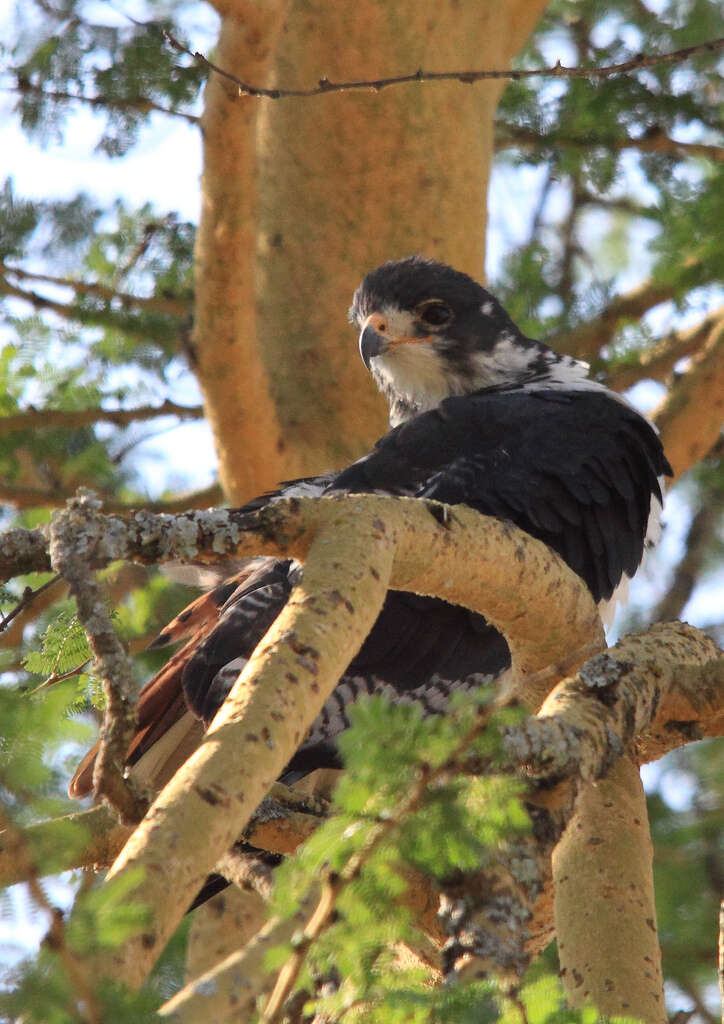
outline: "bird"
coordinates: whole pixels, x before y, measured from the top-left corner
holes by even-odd
[[[655,428],[624,398],[589,377],[587,364],[524,335],[495,296],[468,275],[432,259],[417,255],[387,262],[366,275],[356,291],[348,317],[358,332],[360,357],[389,406],[391,428],[367,454],[341,470],[289,482],[243,506],[251,512],[283,498],[358,493],[426,498],[452,505],[460,504],[513,523],[552,548],[585,583],[605,617],[659,536],[665,478],[672,473]],[[195,748],[249,657],[303,576],[303,566],[293,559],[260,558],[240,567],[185,608],[158,636],[151,647],[186,641],[139,693],[137,731],[127,753],[128,768],[152,788],[160,788]],[[367,694],[383,694],[393,701],[417,703],[425,714],[443,714],[452,693],[498,678],[511,664],[506,640],[481,615],[438,599],[390,589],[373,628],[280,777],[290,785],[319,769],[343,767],[335,739],[349,726],[349,707]],[[68,789],[74,798],[90,795],[97,744],[80,763]]]

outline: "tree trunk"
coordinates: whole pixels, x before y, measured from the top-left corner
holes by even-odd
[[[256,185],[255,126],[260,107],[257,100],[239,96],[237,87],[219,75],[211,74],[206,87],[202,120],[203,148],[202,203],[195,255],[195,283],[194,364],[202,391],[206,415],[214,435],[222,486],[228,499],[237,502],[285,475],[285,462],[281,455],[280,430],[256,336],[254,258],[257,211]],[[267,0],[262,4],[237,0],[214,3],[222,18],[218,46],[214,58],[217,65],[262,81],[268,69],[287,0]]]
[[[206,95],[204,197],[198,250],[196,339],[201,383],[218,450],[222,483],[231,502],[238,502],[284,478],[339,466],[360,454],[386,427],[386,410],[356,355],[354,334],[345,323],[345,312],[362,274],[385,260],[420,251],[483,277],[487,186],[493,147],[493,119],[503,82],[415,84],[373,92],[330,94],[307,99],[255,100],[236,96],[233,86],[211,77]],[[331,79],[368,79],[412,71],[421,66],[434,70],[508,66],[545,7],[544,0],[511,0],[504,4],[428,0],[400,5],[380,0],[338,0],[333,4],[304,0],[290,3],[278,42],[283,3],[253,7],[251,32],[246,4],[229,2],[223,22],[217,64],[251,81],[282,86],[313,86],[324,74]],[[256,131],[256,161],[250,147]]]

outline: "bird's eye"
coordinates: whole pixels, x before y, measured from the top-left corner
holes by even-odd
[[[442,327],[449,323],[453,315],[451,309],[444,303],[438,300],[430,300],[421,304],[417,310],[417,314],[420,320],[429,325],[435,327]]]

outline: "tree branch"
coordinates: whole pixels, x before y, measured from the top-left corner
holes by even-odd
[[[548,866],[551,850],[574,811],[576,791],[569,780],[583,787],[583,794],[592,793],[591,782],[602,778],[632,740],[647,756],[660,756],[655,737],[665,735],[667,749],[690,742],[696,730],[671,726],[671,719],[681,714],[682,706],[677,680],[685,675],[685,693],[696,702],[697,721],[714,733],[713,719],[724,725],[723,691],[724,658],[705,634],[682,624],[658,625],[643,636],[625,638],[612,651],[588,661],[577,676],[558,685],[536,717],[508,731],[504,744],[510,757],[510,767],[529,777],[528,790],[523,798],[534,822],[533,841],[526,835],[506,852],[511,863],[525,863],[530,889],[517,911],[534,915],[527,924],[516,931],[517,954],[508,931],[495,935],[493,905],[499,913],[502,899],[526,888],[493,871],[468,873],[459,886],[459,896],[448,890],[447,899],[455,899],[455,914],[472,891],[479,894],[475,907],[467,907],[467,931],[477,932],[478,946],[488,954],[474,953],[451,945],[445,956],[461,959],[455,966],[458,976],[511,968],[515,956],[522,963],[541,948],[540,936],[549,939],[552,907],[543,889],[551,874]],[[327,923],[340,888],[353,877],[369,851],[367,846],[327,887],[313,916],[307,916],[306,942],[296,946],[288,976],[277,982],[276,999],[266,1010],[269,1021],[289,993],[294,971],[312,939]],[[245,955],[239,952],[203,977],[214,980],[214,999],[232,1002],[251,979],[237,968]],[[431,778],[423,772],[408,800],[379,827],[393,829],[420,798]],[[164,1012],[187,1012],[203,990],[200,978],[165,1006]],[[457,771],[467,745],[466,739],[446,762],[445,771]],[[434,898],[436,887],[424,878],[415,877],[415,896],[426,891]],[[537,881],[530,879],[535,864]],[[615,882],[621,886],[626,871]],[[374,830],[370,842],[380,839]]]
[[[568,331],[558,333],[545,339],[547,344],[559,352],[591,361],[597,357],[602,347],[610,343],[622,322],[640,319],[646,312],[660,304],[676,297],[680,286],[672,284],[662,286],[649,280],[627,294],[614,297],[608,305],[599,314]]]
[[[714,327],[724,320],[724,307],[720,307],[694,327],[680,331],[671,331],[641,353],[632,361],[627,357],[607,368],[604,382],[611,388],[618,391],[626,390],[641,380],[648,379],[663,381],[672,373],[677,362],[681,359],[694,354],[707,342]]]
[[[162,296],[140,296],[120,291],[110,286],[97,282],[90,282],[27,271],[21,268],[0,263],[0,271],[4,274],[9,274],[21,280],[34,281],[71,289],[78,296],[90,295],[98,297],[109,303],[115,300],[121,303],[125,308],[132,307],[179,317],[188,317],[193,309],[193,302],[179,298],[170,298]],[[43,297],[18,287],[14,293],[17,297],[26,298],[32,301]]]
[[[346,886],[358,878],[364,866],[383,841],[399,828],[406,818],[418,810],[429,786],[448,777],[452,773],[457,762],[489,724],[492,711],[491,707],[480,710],[479,718],[446,759],[433,769],[421,767],[410,793],[391,813],[371,829],[361,849],[350,858],[342,870],[333,874],[328,871],[323,883],[320,898],[289,958],[280,971],[274,988],[260,1019],[260,1024],[278,1024],[283,1007],[294,986],[310,946],[332,922],[338,898]]]
[[[676,567],[673,579],[667,591],[650,614],[650,620],[654,622],[680,618],[706,563],[717,528],[722,516],[722,491],[715,489],[713,494],[706,488],[700,507],[693,518],[687,532],[684,555]]]
[[[667,752],[694,740],[724,735],[724,656],[706,634],[684,623],[657,623],[645,633],[625,637],[612,648],[590,659],[576,675],[562,681],[550,692],[537,715],[509,732],[505,747],[533,778],[579,777],[585,781],[599,778],[617,755],[633,744],[639,765],[659,759]]]
[[[281,944],[289,942],[304,924],[308,907],[305,902],[292,917],[280,920],[274,916],[244,948],[234,953],[176,993],[159,1011],[160,1016],[180,1024],[193,1024],[200,1020],[226,1021],[233,1020],[242,1022],[250,1019],[256,1007],[258,997],[271,987],[274,977],[265,970],[265,961],[269,950]]]
[[[169,415],[173,415],[181,419],[201,419],[204,414],[203,406],[183,406],[166,399],[160,406],[144,406],[128,409],[110,409],[96,408],[77,410],[47,409],[39,409],[32,406],[22,411],[0,418],[0,436],[17,431],[56,427],[75,430],[99,422],[107,422],[119,426],[125,426],[133,422],[144,421]]]
[[[136,716],[131,696],[135,689],[131,664],[112,624],[103,593],[90,568],[89,556],[97,542],[98,520],[92,516],[99,506],[99,501],[84,497],[71,502],[68,508],[54,517],[50,527],[49,550],[53,566],[68,584],[71,594],[75,597],[79,615],[95,657],[94,672],[101,677],[106,702],[100,745],[94,768],[94,793],[110,802],[119,811],[122,820],[133,822],[141,818],[147,807],[147,802],[124,778],[125,755],[135,730]]]
[[[495,140],[496,150],[507,148],[569,148],[588,151],[599,147],[618,152],[628,149],[632,149],[642,152],[663,152],[695,157],[703,157],[719,162],[724,161],[724,148],[713,144],[686,142],[681,142],[671,138],[658,128],[638,137],[595,136],[577,137],[555,130],[545,133],[539,133],[531,129],[501,123],[498,127]]]
[[[44,940],[45,944],[59,956],[75,994],[71,1010],[73,1018],[85,1024],[102,1024],[102,1012],[95,995],[92,975],[87,964],[66,942],[63,912],[50,902],[38,880],[39,874],[33,858],[26,844],[25,835],[4,812],[0,810],[0,833],[12,860],[21,870],[23,880],[28,883],[31,895],[37,906],[47,914],[50,920],[50,929]]]
[[[599,616],[586,586],[548,547],[512,525],[461,506],[450,507],[424,500],[364,495],[337,496],[314,499],[282,499],[253,513],[221,509],[181,513],[175,516],[138,511],[127,516],[92,514],[95,545],[88,557],[94,569],[120,559],[155,565],[171,561],[213,561],[264,554],[305,558],[315,535],[337,519],[390,524],[400,551],[391,587],[446,597],[448,601],[481,610],[509,639],[514,660],[521,674],[535,674],[560,660],[561,650],[583,658],[589,655],[590,635],[601,637]],[[4,534],[0,552],[0,583],[18,574],[48,569],[47,543],[40,532],[15,529]],[[469,579],[470,537],[476,538],[476,555],[490,569],[489,577]],[[532,675],[525,694],[531,703],[549,691],[548,680]],[[545,637],[541,637],[537,609],[552,604],[551,615]],[[520,601],[514,581],[531,593],[530,607]],[[373,533],[371,545],[380,539]],[[513,579],[509,567],[516,566]]]
[[[55,575],[35,590],[28,586],[24,589],[23,594],[12,610],[7,615],[0,610],[0,633],[4,633],[10,624],[18,615],[29,607],[34,602],[37,597],[45,592],[55,585],[59,580],[61,576]]]
[[[665,451],[674,471],[674,476],[678,477],[702,458],[711,450],[720,436],[724,419],[724,317],[713,325],[703,349],[693,357],[688,371],[675,381],[666,400],[650,415],[660,432]]]
[[[448,511],[445,526],[430,515],[428,502],[359,496],[280,503],[250,516],[231,512],[192,513],[174,518],[138,514],[130,520],[94,515],[93,545],[88,544],[84,560],[90,565],[129,556],[156,562],[179,557],[197,557],[204,546],[211,555],[288,551],[305,560],[304,580],[245,669],[196,753],[166,787],[112,869],[111,877],[141,864],[149,869],[135,895],[151,907],[160,904],[156,920],[144,934],[99,963],[99,970],[138,985],[178,921],[179,907],[155,896],[171,866],[180,889],[194,893],[221,854],[231,845],[293,753],[371,625],[389,586],[435,595],[485,611],[491,621],[509,637],[514,664],[520,673],[536,672],[572,649],[590,649],[592,637],[602,644],[601,624],[588,590],[576,576],[543,545],[508,524],[486,520],[464,507]],[[189,850],[181,839],[190,812],[196,823]],[[542,642],[538,608],[550,609],[546,641]],[[471,537],[479,573],[470,580]]]
[[[13,528],[0,535],[0,582],[5,582],[16,577],[34,572],[52,572],[47,539],[40,529],[30,530],[22,528]]]
[[[320,78],[317,86],[309,88],[266,88],[255,86],[214,64],[198,51],[192,51],[165,29],[161,29],[163,36],[174,50],[192,57],[198,64],[232,82],[238,87],[239,95],[274,100],[291,97],[304,98],[330,93],[361,90],[377,92],[392,86],[431,81],[454,81],[469,85],[481,81],[506,79],[514,81],[540,77],[551,78],[587,78],[597,80],[662,64],[679,63],[699,54],[720,52],[724,47],[724,38],[704,42],[663,54],[643,54],[622,63],[598,67],[565,67],[559,62],[552,67],[522,70],[513,69],[497,70],[461,70],[440,72],[428,71],[421,68],[409,74],[371,80],[334,82],[325,77]],[[158,31],[157,27],[149,23],[147,27]]]
[[[106,868],[112,864],[132,833],[135,826],[120,823],[112,810],[106,805],[97,805],[91,809],[27,826],[21,833],[27,848],[31,851],[39,875],[50,875],[73,869],[89,867]],[[276,781],[257,809],[248,827],[238,838],[267,852],[288,855],[293,853],[313,832],[329,811],[328,802],[308,797]],[[27,880],[26,867],[14,855],[14,844],[0,831],[0,887],[6,887]]]
[[[51,91],[29,82],[19,70],[8,69],[16,76],[17,84],[2,91],[17,93],[21,95],[34,95],[53,102],[78,102],[95,107],[125,111],[133,111],[142,114],[157,112],[181,118],[194,125],[198,124],[200,119],[195,115],[182,111],[165,107],[146,97],[136,97],[120,98],[97,95],[69,93],[56,90]]]

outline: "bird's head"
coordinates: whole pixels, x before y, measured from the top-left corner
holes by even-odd
[[[539,342],[524,337],[497,299],[470,277],[434,260],[414,256],[386,263],[367,275],[355,293],[349,317],[360,331],[359,345],[362,358],[390,406],[390,420],[393,426],[418,413],[435,407],[446,397],[468,393],[487,387],[544,378],[584,378],[588,366],[556,353]]]

